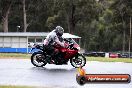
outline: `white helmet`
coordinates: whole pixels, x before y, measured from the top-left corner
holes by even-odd
[[[64,32],[64,30],[61,26],[57,26],[56,29],[56,31],[57,35],[62,36]]]

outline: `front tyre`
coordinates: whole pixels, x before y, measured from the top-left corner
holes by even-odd
[[[85,66],[86,62],[86,59],[84,55],[80,54],[78,54],[78,55],[71,59],[70,60],[71,65],[76,68],[80,67],[81,65],[81,67]]]
[[[42,52],[34,52],[31,57],[31,62],[34,66],[38,67],[42,67],[46,65],[47,63],[43,60],[46,58],[43,54]]]

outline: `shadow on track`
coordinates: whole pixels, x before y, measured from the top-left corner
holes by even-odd
[[[39,80],[39,82],[41,82],[44,86],[44,84],[46,85],[50,85],[65,86],[73,86],[76,85],[76,68],[69,67],[65,66],[61,67],[62,66],[57,66],[53,67],[55,66],[49,67],[51,66],[47,66],[45,67],[34,67],[30,68],[30,71],[31,75],[29,77],[35,80]],[[60,88],[62,88],[61,86]],[[66,87],[68,88],[70,87],[68,87]],[[71,87],[72,88],[74,87]]]
[[[69,68],[71,69],[63,68],[53,68],[39,67],[32,67],[31,70],[34,71],[44,72],[53,73],[72,73],[70,72],[75,73],[76,72],[76,68]]]

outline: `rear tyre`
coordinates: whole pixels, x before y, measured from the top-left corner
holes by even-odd
[[[86,62],[86,59],[84,55],[80,54],[78,54],[78,55],[71,59],[70,60],[71,65],[76,68],[85,66]]]
[[[43,60],[47,58],[42,54],[44,53],[40,52],[34,52],[31,57],[31,62],[34,66],[38,67],[42,67],[46,65],[47,64],[46,61]]]

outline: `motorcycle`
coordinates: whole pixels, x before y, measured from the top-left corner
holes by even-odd
[[[30,50],[33,51],[35,49],[39,50],[37,51],[33,53],[32,52],[31,58],[31,62],[34,66],[38,67],[42,67],[46,65],[47,63],[50,64],[54,64],[58,65],[67,64],[69,60],[71,64],[71,65],[76,68],[85,66],[86,62],[86,59],[84,55],[80,53],[79,54],[80,47],[74,40],[70,38],[71,39],[64,39],[65,43],[65,45],[69,46],[66,48],[60,47],[59,45],[55,45],[54,47],[55,51],[59,51],[58,52],[55,56],[54,54],[54,57],[50,55],[46,46],[44,45],[37,44]]]

